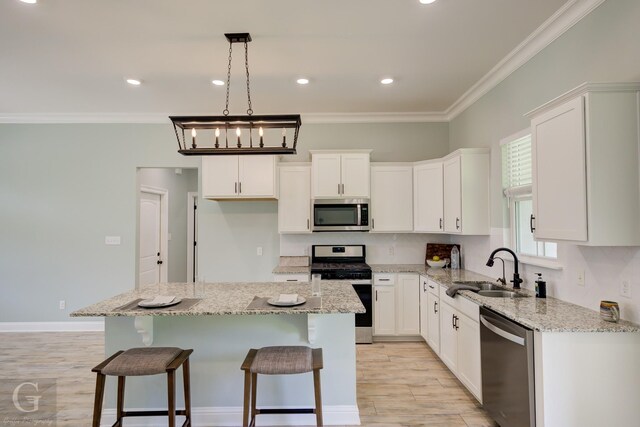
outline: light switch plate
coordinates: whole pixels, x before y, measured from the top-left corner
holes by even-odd
[[[120,245],[121,243],[121,237],[119,236],[106,236],[105,239],[105,245]]]
[[[263,248],[261,247],[257,247],[257,254],[258,256],[262,256],[263,254]]]
[[[629,280],[622,280],[620,288],[620,295],[627,298],[631,298],[632,297],[631,292],[631,284]]]
[[[578,286],[585,286],[585,272],[584,270],[580,270],[577,274],[577,282]]]

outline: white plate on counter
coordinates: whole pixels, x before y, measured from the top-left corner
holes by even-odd
[[[165,303],[161,303],[159,304],[154,302],[153,299],[145,300],[140,301],[138,304],[139,307],[146,308],[161,308],[173,306],[178,304],[183,300],[180,298],[175,298],[173,301]]]
[[[274,306],[284,307],[288,307],[300,305],[305,303],[306,301],[305,297],[298,296],[298,298],[296,302],[281,302],[277,297],[269,299],[267,303]]]

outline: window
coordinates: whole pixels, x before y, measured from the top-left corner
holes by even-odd
[[[530,221],[533,214],[532,187],[532,172],[531,137],[529,129],[507,138],[501,142],[502,154],[502,166],[503,188],[508,204],[510,231],[510,247],[520,255],[557,259],[557,244],[550,242],[539,242],[534,239]]]

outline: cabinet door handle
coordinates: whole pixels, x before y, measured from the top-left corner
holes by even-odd
[[[530,216],[530,227],[531,233],[534,233],[535,229],[534,224],[533,226],[534,219],[535,221],[535,217],[532,213]]]
[[[453,315],[452,316],[452,328],[456,329],[455,328],[455,317],[457,316]]]
[[[236,181],[234,188],[234,194],[237,194],[238,192],[238,184]]]
[[[391,280],[388,278],[381,278],[377,280],[382,281],[387,281],[387,282]]]
[[[438,314],[436,313],[438,313],[437,305],[438,307],[438,302],[436,301],[434,301],[434,313]]]
[[[459,317],[457,316],[455,316],[455,320],[454,325],[456,330],[460,329],[459,328],[458,323]]]
[[[338,183],[338,193],[340,196],[341,192],[341,184]]]
[[[310,219],[307,219],[307,229],[310,229]]]
[[[439,221],[439,229],[442,230],[443,228],[443,218],[440,218]]]
[[[288,279],[285,281],[290,282],[297,282],[297,280],[295,279]]]
[[[423,292],[426,292],[426,281],[423,281]]]
[[[242,186],[241,184],[243,183],[239,182],[239,194],[243,193],[242,192]]]
[[[375,229],[375,220],[376,219],[372,218],[372,224],[371,228],[374,229]]]
[[[375,298],[376,303],[378,300],[378,292],[376,289]]]
[[[459,230],[460,228],[460,219],[458,218],[456,218],[456,229]]]

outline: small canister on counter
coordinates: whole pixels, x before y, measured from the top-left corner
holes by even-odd
[[[540,273],[535,273],[539,276],[535,282],[535,287],[536,297],[541,298],[546,298],[546,282],[542,280],[542,274]]]

